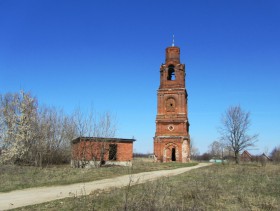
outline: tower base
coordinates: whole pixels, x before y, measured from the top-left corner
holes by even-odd
[[[190,141],[188,137],[186,136],[156,136],[158,137],[154,137],[154,149],[155,161],[160,162],[181,162],[183,163],[190,162]]]

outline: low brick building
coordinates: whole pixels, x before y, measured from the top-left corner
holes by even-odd
[[[72,156],[71,165],[74,167],[93,167],[99,165],[101,161],[101,163],[107,165],[130,165],[133,158],[133,143],[135,139],[110,138],[90,137],[78,137],[72,141]]]

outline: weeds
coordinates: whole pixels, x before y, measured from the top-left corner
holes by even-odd
[[[42,210],[51,210],[53,206],[57,210],[145,210],[149,211],[156,210],[280,210],[280,203],[279,199],[280,193],[280,166],[268,164],[264,167],[253,165],[215,165],[208,167],[198,169],[176,176],[168,178],[162,178],[156,181],[136,185],[108,191],[101,191],[95,192],[88,196],[66,199],[20,209],[21,210],[37,209]]]
[[[13,190],[28,188],[33,187],[45,186],[58,185],[63,185],[82,182],[86,182],[103,179],[115,177],[128,174],[132,174],[141,172],[167,169],[171,169],[196,165],[198,163],[159,163],[147,162],[140,159],[136,159],[133,163],[132,167],[115,166],[98,168],[86,169],[71,168],[70,165],[65,165],[49,166],[45,168],[41,168],[30,166],[4,165],[0,166],[0,192],[5,192]]]

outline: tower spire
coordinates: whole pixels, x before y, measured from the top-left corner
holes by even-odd
[[[173,34],[172,47],[174,47],[175,43],[174,38],[174,34]]]

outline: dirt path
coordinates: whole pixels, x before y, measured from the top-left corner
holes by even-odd
[[[78,183],[69,185],[48,187],[32,188],[21,190],[14,191],[6,193],[0,193],[0,210],[4,210],[11,209],[24,206],[37,204],[50,201],[64,198],[69,197],[90,194],[92,191],[100,189],[106,189],[114,187],[122,187],[128,185],[130,180],[132,185],[142,183],[149,181],[155,180],[161,177],[165,177],[177,175],[185,172],[194,169],[207,166],[212,164],[205,163],[201,163],[197,165],[192,167],[181,168],[170,170],[164,170],[148,172],[144,172],[136,174],[130,175],[126,175],[113,178],[84,183]]]

